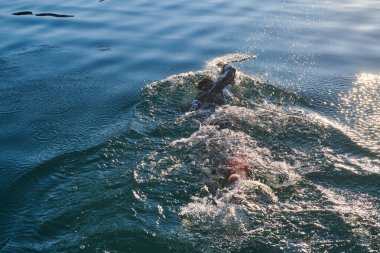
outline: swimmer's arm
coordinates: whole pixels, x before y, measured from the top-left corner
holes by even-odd
[[[223,66],[222,74],[221,75],[209,91],[209,93],[221,91],[227,85],[233,81],[235,76],[236,70],[235,68],[228,64],[227,64]]]

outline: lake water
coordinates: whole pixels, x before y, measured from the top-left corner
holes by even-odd
[[[0,52],[0,252],[379,252],[380,246],[380,6],[376,0],[350,1],[250,1],[246,0],[174,1],[118,0],[36,1],[1,1]],[[217,62],[232,62],[254,55],[258,58],[234,63],[238,71],[232,100],[215,110],[182,113],[180,108],[196,96],[195,83],[205,76],[217,77]],[[248,161],[253,178],[220,188],[217,196],[206,195],[204,185],[207,180],[221,181],[226,157],[241,157]],[[32,15],[12,15],[29,10]]]

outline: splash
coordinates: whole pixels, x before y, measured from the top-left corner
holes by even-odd
[[[234,54],[229,54],[218,57],[211,60],[206,63],[206,69],[213,70],[220,67],[222,65],[230,63],[242,62],[244,61],[257,59],[255,55],[244,54],[236,53]]]

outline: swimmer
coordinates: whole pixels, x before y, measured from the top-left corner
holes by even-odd
[[[222,67],[221,74],[215,82],[209,78],[205,78],[200,81],[197,85],[199,92],[195,100],[193,100],[191,105],[189,111],[195,111],[203,107],[203,108],[214,104],[218,105],[222,105],[226,96],[231,96],[230,90],[233,84],[235,76],[236,70],[235,68],[228,64],[221,65],[221,63],[217,65]]]
[[[238,157],[228,157],[224,163],[223,175],[223,179],[215,180],[210,179],[203,181],[204,184],[208,193],[214,196],[218,195],[219,189],[224,186],[229,186],[236,182],[240,180],[247,180],[252,179],[250,167],[245,159]]]

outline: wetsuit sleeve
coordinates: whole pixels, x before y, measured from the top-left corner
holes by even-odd
[[[222,74],[221,75],[217,80],[210,90],[210,92],[221,92],[225,86],[232,83],[234,80],[236,69],[230,65],[228,64],[227,64],[223,66]]]

